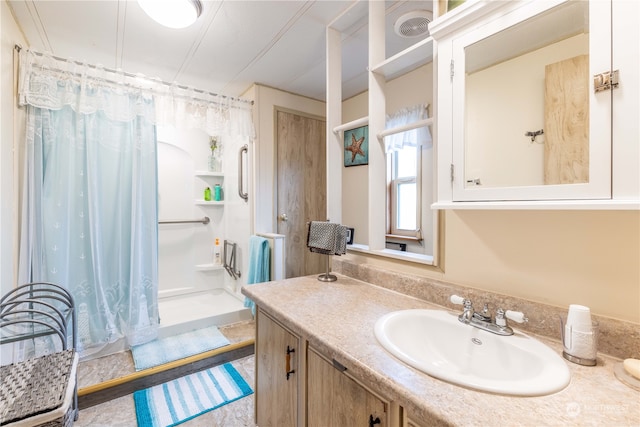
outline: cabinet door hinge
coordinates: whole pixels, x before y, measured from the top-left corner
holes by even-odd
[[[450,66],[450,77],[451,81],[453,81],[454,73],[454,61],[455,60],[451,59]]]
[[[593,82],[594,80],[594,90],[596,93],[602,91],[613,89],[618,87],[619,83],[619,70],[614,70],[594,75]]]
[[[454,180],[454,164],[451,164],[450,167],[450,175],[451,181],[453,184]]]

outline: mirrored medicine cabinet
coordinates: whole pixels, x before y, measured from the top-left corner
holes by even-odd
[[[439,74],[439,91],[448,86],[451,105],[450,133],[451,153],[451,201],[506,201],[611,199],[611,90],[595,91],[593,75],[611,71],[611,6],[609,1],[538,1],[533,2],[496,2],[510,4],[495,6],[483,18],[449,35],[450,43],[438,43],[438,49],[450,50],[450,76]]]

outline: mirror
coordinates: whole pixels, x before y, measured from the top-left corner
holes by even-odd
[[[496,33],[465,47],[464,52],[465,69],[464,152],[464,188],[503,187],[589,183],[589,2],[570,1]]]

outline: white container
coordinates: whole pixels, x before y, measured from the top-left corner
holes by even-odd
[[[597,353],[597,343],[598,325],[596,321],[591,327],[591,331],[587,332],[573,330],[569,327],[565,325],[564,349],[567,353],[580,359],[595,360]]]
[[[213,252],[213,264],[217,266],[221,266],[222,264],[222,258],[221,247],[219,243],[219,239],[217,238],[216,238],[214,247]]]
[[[598,332],[599,326],[598,322],[591,319],[590,309],[584,306],[574,304],[570,305],[566,323],[561,321],[561,327],[563,346],[564,348],[563,355],[566,359],[578,364],[588,366],[592,366],[596,365]]]
[[[573,331],[578,331],[587,333],[592,331],[592,323],[590,311],[588,307],[580,305],[574,304],[570,304],[566,324],[567,327],[571,327]]]

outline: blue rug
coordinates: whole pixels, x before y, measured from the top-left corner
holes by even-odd
[[[134,361],[136,371],[138,371],[173,361],[231,344],[229,340],[220,332],[216,326],[208,327],[169,337],[152,341],[141,345],[135,346],[131,349]]]
[[[197,372],[163,384],[146,389],[134,392],[134,398],[138,427],[165,427],[177,425],[253,393],[252,389],[232,365],[230,362],[204,371]]]

